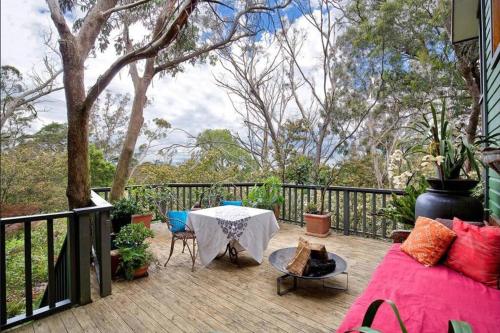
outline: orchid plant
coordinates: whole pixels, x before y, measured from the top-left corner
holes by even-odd
[[[464,134],[453,128],[447,118],[447,110],[444,100],[441,105],[441,111],[438,113],[434,105],[430,104],[431,114],[430,120],[425,114],[413,129],[423,136],[423,143],[415,148],[416,152],[423,152],[425,155],[422,160],[421,166],[425,167],[432,164],[436,169],[438,178],[442,181],[453,179],[459,179],[462,174],[468,178],[472,177],[467,169],[473,170],[476,174],[477,178],[480,178],[482,164],[476,155],[481,144],[491,142],[491,138],[479,137],[473,142],[468,142]],[[467,164],[470,168],[465,168]]]

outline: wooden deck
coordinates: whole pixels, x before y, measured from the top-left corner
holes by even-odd
[[[276,249],[296,245],[298,239],[305,231],[299,227],[281,223],[281,229],[271,242],[263,263],[259,266],[243,253],[240,258],[243,268],[238,268],[229,262],[227,257],[215,261],[205,268],[197,265],[194,273],[190,271],[190,255],[181,253],[181,243],[177,243],[176,251],[167,267],[160,266],[152,268],[149,277],[130,282],[123,281],[113,283],[113,295],[102,299],[95,295],[91,304],[75,308],[17,328],[13,332],[243,332],[332,332],[338,327],[351,304],[366,286],[375,268],[391,244],[387,242],[357,237],[334,234],[323,240],[314,238],[315,242],[324,242],[328,250],[337,253],[348,261],[349,288],[347,292],[324,290],[319,282],[299,283],[304,289],[282,296],[276,295],[276,279],[280,274],[268,263],[267,256]],[[160,263],[165,262],[171,238],[164,225],[157,224],[152,227],[156,233],[152,247]],[[340,276],[336,282],[343,283],[345,276]]]

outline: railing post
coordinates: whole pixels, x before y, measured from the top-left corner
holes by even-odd
[[[350,207],[349,200],[349,191],[343,191],[343,234],[345,235],[349,235],[349,226],[350,220],[349,222],[350,216],[349,212],[350,214],[349,205]]]
[[[85,305],[91,302],[90,281],[90,273],[91,241],[91,232],[90,217],[88,213],[79,214],[75,213],[71,223],[73,224],[70,230],[71,236],[70,241],[70,245],[72,278],[71,291],[72,289],[71,299],[73,304]]]
[[[5,231],[5,224],[0,220],[0,328],[6,323],[7,319],[7,315],[6,286],[6,254]]]
[[[111,227],[110,216],[109,211],[103,211],[98,214],[99,218],[97,227],[99,231],[98,234],[97,245],[99,248],[98,252],[99,256],[99,272],[100,292],[100,296],[103,297],[111,295],[112,291],[111,286],[111,258],[110,254],[111,248],[111,240],[110,233]]]

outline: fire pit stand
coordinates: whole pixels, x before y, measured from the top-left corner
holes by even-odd
[[[309,276],[300,276],[292,274],[287,271],[286,267],[293,257],[297,247],[291,247],[289,248],[285,248],[274,251],[269,257],[270,264],[279,271],[280,271],[286,274],[277,278],[277,294],[281,296],[289,292],[297,289],[298,285],[298,280],[322,280],[323,284],[323,288],[345,291],[348,289],[348,279],[347,264],[345,260],[336,254],[328,252],[329,259],[334,259],[336,263],[336,267],[333,272],[320,276],[315,277]],[[346,280],[345,287],[340,287],[328,285],[325,280],[339,275],[346,275]],[[293,283],[292,287],[282,290],[282,284],[288,279],[293,279]]]

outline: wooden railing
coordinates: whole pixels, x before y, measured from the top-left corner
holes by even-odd
[[[92,191],[92,206],[63,212],[6,218],[0,219],[0,331],[24,322],[52,314],[74,305],[82,305],[91,302],[91,261],[94,264],[99,283],[101,297],[111,294],[110,239],[110,227],[109,214],[112,206],[98,195]],[[8,300],[7,277],[15,272],[8,270],[8,259],[6,249],[6,226],[16,224],[22,224],[24,246],[24,313],[8,317],[7,312]],[[33,302],[32,250],[32,229],[46,225],[47,256],[47,287],[39,305]],[[60,219],[66,220],[67,233],[56,259],[55,255],[54,232],[54,222]]]
[[[399,195],[404,193],[399,190],[331,186],[327,188],[325,195],[325,208],[332,213],[332,229],[341,232],[346,235],[354,234],[369,237],[386,239],[390,235],[390,231],[398,228],[397,221],[389,221],[378,214],[380,208],[386,207],[392,198],[392,194]],[[146,187],[158,190],[169,188],[175,199],[171,203],[170,209],[187,209],[193,206],[197,199],[196,193],[205,192],[216,185],[223,188],[237,198],[246,199],[252,187],[262,183],[226,183],[222,184],[202,183],[172,183],[168,184],[136,185],[127,187],[127,195],[136,196],[133,189],[139,187]],[[312,201],[319,204],[322,188],[318,185],[306,185],[284,184],[282,188],[282,194],[285,200],[281,207],[280,214],[281,220],[303,226],[304,222],[303,215],[306,203]],[[108,199],[110,188],[102,187],[93,190],[104,198]],[[135,197],[140,203],[141,197]]]

